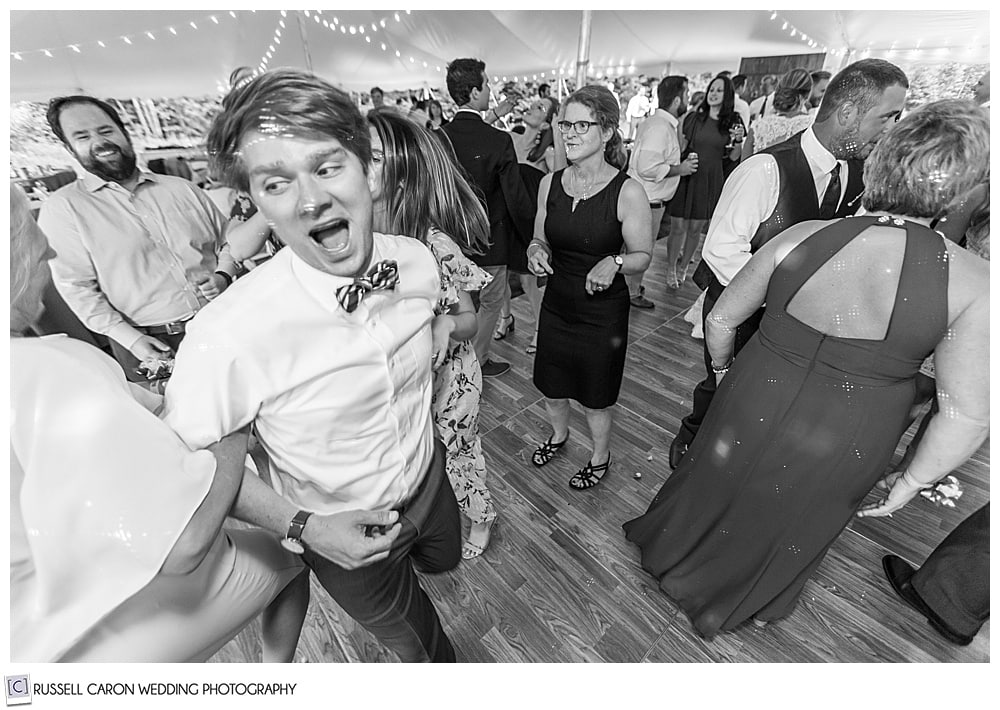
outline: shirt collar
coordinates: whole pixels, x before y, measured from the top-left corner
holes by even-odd
[[[654,113],[654,115],[658,115],[664,118],[668,122],[671,127],[676,127],[678,123],[678,119],[672,114],[668,111],[661,108],[657,108]]]
[[[805,130],[801,139],[801,147],[814,175],[817,176],[830,173],[838,162],[843,166],[844,161],[839,161],[821,144],[815,135],[812,125]]]
[[[461,114],[466,113],[474,115],[478,118],[482,119],[482,113],[474,109],[462,107],[464,108],[458,108],[455,115],[456,117]]]
[[[289,248],[290,256],[290,267],[294,276],[308,294],[329,311],[346,315],[336,298],[336,290],[342,286],[353,283],[354,278],[335,275],[321,271],[309,265]],[[371,260],[371,265],[384,258],[380,247],[381,235],[373,232],[373,248]]]
[[[82,180],[85,188],[92,193],[111,185],[116,185],[122,189],[126,188],[113,181],[102,178],[88,171],[84,170]],[[155,173],[150,172],[140,169],[138,182],[136,187],[144,182],[159,182],[160,176]]]

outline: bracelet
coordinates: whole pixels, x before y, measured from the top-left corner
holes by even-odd
[[[548,253],[551,253],[551,251],[547,244],[546,244],[540,240],[532,239],[529,243],[527,249],[529,250],[533,246],[543,249]]]
[[[232,285],[233,281],[233,277],[225,271],[218,270],[214,273],[222,276],[225,278],[227,287]]]
[[[906,482],[911,486],[918,489],[923,489],[932,487],[935,483],[923,483],[914,478],[907,467],[900,478],[906,479]]]
[[[721,367],[717,367],[713,362],[711,367],[714,374],[722,374],[728,371],[733,362],[734,358],[730,356],[730,358],[725,365]]]

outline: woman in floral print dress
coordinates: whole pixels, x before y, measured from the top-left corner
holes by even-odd
[[[480,252],[489,235],[488,219],[484,208],[440,138],[410,120],[392,112],[372,112],[368,114],[372,143],[374,222],[375,231],[413,236],[427,244],[438,262],[441,279],[441,292],[436,313],[451,317],[435,319],[434,327],[450,328],[449,351],[435,371],[432,413],[437,433],[447,448],[446,470],[463,515],[471,521],[469,536],[463,545],[463,558],[470,559],[482,555],[488,544],[492,527],[497,515],[486,482],[486,466],[477,425],[482,387],[480,365],[469,340],[476,334],[477,322],[470,293],[481,289],[492,277],[466,257],[466,253]]]

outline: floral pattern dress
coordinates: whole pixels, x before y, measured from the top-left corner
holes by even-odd
[[[474,523],[487,523],[496,518],[496,512],[486,482],[486,467],[478,426],[482,384],[480,365],[470,340],[452,341],[446,358],[434,372],[432,414],[437,434],[447,448],[446,471],[462,513]],[[433,231],[427,236],[427,242],[437,262],[441,279],[441,292],[435,314],[443,314],[459,300],[459,291],[479,291],[493,277],[462,254],[457,244],[444,233]]]

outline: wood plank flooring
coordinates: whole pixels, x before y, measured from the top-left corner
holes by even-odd
[[[587,458],[589,438],[582,411],[574,407],[570,440],[560,457],[541,470],[530,465],[530,452],[548,433],[542,402],[531,382],[532,357],[524,352],[531,337],[527,300],[515,298],[516,331],[495,346],[494,357],[513,363],[508,375],[486,380],[480,426],[490,472],[489,484],[500,515],[491,545],[484,557],[462,564],[450,573],[421,577],[462,662],[886,662],[989,662],[989,623],[969,647],[952,646],[895,596],[881,572],[881,556],[892,552],[918,565],[953,527],[989,500],[989,442],[956,472],[965,490],[955,509],[937,506],[920,497],[892,518],[856,520],[839,538],[807,586],[793,615],[761,629],[750,624],[708,642],[698,637],[687,620],[639,566],[637,549],[625,540],[620,523],[641,513],[668,475],[667,449],[682,417],[689,411],[691,392],[702,373],[700,341],[693,339],[682,315],[698,295],[689,279],[678,292],[667,289],[665,279],[666,240],[659,240],[644,283],[655,310],[632,310],[626,378],[619,401],[612,444],[614,463],[608,478],[593,491],[574,492],[566,481]],[[296,656],[298,662],[394,662],[398,660],[340,610],[313,580],[310,607]],[[218,662],[256,662],[260,660],[259,622],[255,622],[211,659]],[[909,432],[896,453],[901,457]]]

